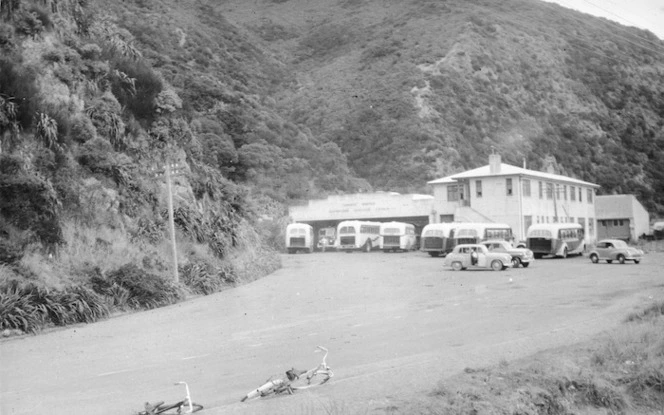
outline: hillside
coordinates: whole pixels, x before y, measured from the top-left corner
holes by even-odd
[[[635,193],[653,214],[664,214],[664,177],[660,171],[664,161],[664,43],[652,34],[542,2],[517,0],[499,3],[488,1],[322,1],[296,0],[249,3],[231,0],[218,3],[215,9],[286,63],[296,82],[274,94],[279,110],[296,124],[306,126],[323,141],[337,143],[348,158],[350,167],[377,188],[389,190],[424,190],[425,181],[486,163],[487,155],[494,146],[508,163],[540,169],[547,154],[557,158],[561,173],[601,184],[600,194]]]

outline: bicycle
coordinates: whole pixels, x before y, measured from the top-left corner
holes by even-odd
[[[202,410],[203,406],[192,402],[190,394],[190,390],[188,385],[185,381],[181,381],[174,384],[177,385],[184,384],[186,391],[186,396],[183,400],[173,404],[166,404],[162,401],[155,404],[150,404],[149,402],[145,402],[144,406],[145,410],[140,412],[136,415],[158,415],[156,414],[171,415],[190,414]]]
[[[293,368],[285,372],[286,377],[269,378],[263,385],[251,391],[241,399],[241,402],[252,399],[285,393],[292,394],[296,391],[308,389],[312,387],[319,386],[329,381],[335,375],[327,364],[326,360],[329,353],[327,349],[321,346],[317,346],[316,352],[325,352],[322,362],[314,368],[307,370],[300,370]]]

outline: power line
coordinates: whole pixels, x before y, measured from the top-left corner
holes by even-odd
[[[637,43],[614,32],[612,32],[597,25],[596,21],[592,20],[589,22],[579,18],[574,14],[570,14],[570,18],[575,20],[581,23],[592,26],[598,30],[611,35],[611,36],[620,38],[634,46],[636,46],[642,49],[647,50],[654,53],[664,57],[664,52],[649,48],[643,45]],[[554,10],[552,5],[547,2],[543,2],[549,9]],[[563,3],[565,3],[561,0],[557,0]],[[611,58],[609,56],[605,55],[607,58]],[[571,7],[567,7],[568,9],[572,9]],[[576,13],[576,10],[573,11]]]
[[[643,20],[647,20],[649,22],[654,25],[658,25],[662,23],[660,22],[656,22],[653,20],[642,15],[638,16],[640,18]],[[609,3],[615,6],[613,7],[615,8],[617,7],[614,7],[619,5],[615,2],[610,0],[602,0],[603,3]],[[629,21],[623,17],[620,17],[626,21]],[[632,14],[632,16],[637,16],[633,14]],[[629,22],[632,24],[635,24],[631,22]],[[623,11],[625,11],[624,8]],[[634,25],[637,26],[639,25]]]
[[[641,44],[637,43],[630,39],[608,30],[598,25],[598,20],[591,20],[590,23],[579,18],[574,15],[571,15],[574,19],[585,24],[589,24],[597,29],[609,34],[614,37],[617,37],[624,40],[629,43],[640,48],[644,49],[664,57],[664,51],[660,51],[655,49],[652,49]],[[562,0],[558,0],[559,2],[567,5],[569,9],[573,9],[569,4]],[[626,29],[618,24],[614,23],[618,27],[622,30]],[[612,23],[612,21],[607,18],[607,22]]]
[[[584,2],[597,8],[620,19],[621,19],[637,28],[639,25],[619,15],[614,13],[611,11],[601,7],[587,0],[583,0]],[[650,40],[632,33],[625,28],[619,24],[614,24],[609,20],[610,23],[617,28],[643,41],[651,44],[657,47],[662,47],[662,45],[654,42]]]

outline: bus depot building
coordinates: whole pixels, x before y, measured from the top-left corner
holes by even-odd
[[[393,192],[370,192],[330,196],[325,199],[309,200],[306,205],[289,206],[289,216],[292,221],[311,225],[314,229],[314,234],[318,235],[320,229],[337,226],[341,222],[347,220],[356,220],[382,222],[389,222],[393,221],[409,223],[415,225],[417,235],[421,233],[422,228],[432,220],[433,196],[422,194],[401,194]]]
[[[428,182],[432,188],[434,197],[432,217],[432,223],[453,222],[496,222],[509,224],[517,241],[525,241],[528,228],[533,224],[542,223],[579,223],[583,226],[586,243],[594,242],[596,238],[595,192],[599,185],[569,177],[554,174],[551,168],[546,172],[535,171],[503,163],[499,154],[490,154],[488,165]]]

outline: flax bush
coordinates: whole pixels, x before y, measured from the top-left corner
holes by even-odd
[[[0,282],[0,329],[16,329],[26,332],[34,333],[50,325],[60,326],[84,322],[89,323],[105,318],[110,314],[110,310],[103,298],[84,286],[71,286],[61,290],[51,290],[42,285],[32,282],[24,282],[14,279]]]

